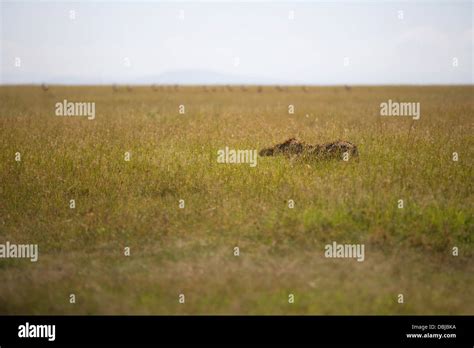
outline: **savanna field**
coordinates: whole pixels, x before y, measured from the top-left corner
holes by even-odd
[[[0,242],[39,244],[39,260],[0,259],[0,314],[474,314],[473,130],[474,100],[472,86],[419,87],[314,87],[310,88],[292,87],[279,91],[274,87],[215,87],[131,87],[73,87],[7,86],[0,87]],[[342,139],[358,145],[359,157],[344,161],[259,156],[258,165],[217,163],[217,150],[225,148],[261,150],[292,137],[314,144]],[[421,119],[406,117],[380,117],[380,103],[390,100],[421,102]],[[324,258],[324,246],[332,242],[365,244],[365,260]],[[96,118],[55,116],[55,104],[64,100],[96,103]],[[294,294],[295,303],[288,303],[288,294]],[[295,114],[287,113],[290,104],[295,106]],[[185,304],[179,303],[179,294],[185,294]],[[179,105],[185,105],[185,114],[179,114]],[[70,295],[75,294],[76,304],[70,304]],[[240,256],[234,256],[234,247],[239,247]],[[404,303],[398,303],[398,294],[403,294]],[[70,199],[75,199],[75,209],[70,208]],[[130,256],[123,255],[126,247],[130,247]],[[17,152],[21,153],[21,161],[14,160]],[[458,152],[458,161],[453,161],[453,152]],[[453,248],[458,248],[459,256],[453,256]],[[402,209],[397,206],[400,199],[405,203]],[[127,151],[131,161],[123,159]],[[289,199],[296,204],[290,210]]]

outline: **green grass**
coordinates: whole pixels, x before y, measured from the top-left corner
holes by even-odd
[[[0,87],[0,242],[39,243],[39,262],[0,259],[0,313],[179,314],[184,313],[207,314],[474,314],[474,302],[468,289],[474,288],[473,237],[473,87],[399,87],[311,88],[308,94],[295,87],[284,93],[267,86],[264,90],[204,92],[201,88],[181,87],[179,91],[153,91],[149,86],[113,92],[111,87],[53,87],[46,92],[34,87]],[[261,149],[294,136],[313,144],[342,139],[358,144],[360,157],[349,161],[312,161],[279,157],[259,157],[257,166],[216,163],[218,148]],[[389,99],[421,102],[421,119],[417,121],[402,117],[380,118],[379,104]],[[324,258],[324,244],[333,242],[366,244],[365,262]],[[96,101],[96,119],[54,116],[54,103],[63,101]],[[295,115],[288,115],[288,104],[296,105]],[[186,294],[186,304],[178,304],[179,293]],[[76,294],[77,304],[69,304],[69,293]],[[130,258],[123,255],[124,246],[132,247]],[[396,303],[399,292],[405,295],[405,304]],[[186,115],[177,113],[180,103],[186,106]],[[76,210],[69,209],[69,199],[76,199]],[[288,304],[288,293],[295,294],[295,304]],[[397,209],[398,199],[404,199],[405,209]],[[240,257],[233,256],[233,247],[240,246]],[[452,161],[452,152],[459,152],[459,162]],[[178,209],[178,200],[185,199],[185,209]],[[288,199],[295,200],[295,209],[288,209]],[[454,247],[459,247],[459,257],[451,256]],[[126,151],[131,153],[130,163],[123,160]],[[21,152],[21,162],[15,162],[15,152]]]

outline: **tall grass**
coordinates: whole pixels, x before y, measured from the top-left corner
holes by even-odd
[[[50,86],[47,92],[38,87],[0,87],[0,242],[39,243],[40,260],[36,265],[23,260],[0,260],[0,313],[422,313],[472,313],[474,306],[466,289],[473,286],[473,258],[472,117],[474,109],[473,87],[338,87],[218,88],[211,94],[199,87],[159,88],[62,87]],[[349,161],[312,161],[279,157],[259,158],[257,167],[216,163],[218,148],[260,149],[294,136],[313,144],[342,139],[358,144],[360,157]],[[421,120],[379,117],[379,104],[389,99],[421,102]],[[325,243],[366,243],[366,261],[360,264],[352,260],[330,260],[323,258]],[[96,102],[96,119],[54,116],[54,104],[63,100]],[[408,295],[405,305],[397,304],[396,295],[401,292]],[[180,292],[188,293],[186,305],[178,304],[177,297]],[[72,291],[81,299],[73,306],[67,300]],[[297,302],[291,306],[286,299],[290,291],[296,294]],[[131,246],[132,256],[123,257],[123,246]],[[241,257],[232,256],[235,245],[241,247]],[[295,105],[295,115],[288,115],[288,104]],[[459,247],[460,256],[452,257],[452,247]],[[179,115],[178,105],[186,106],[186,115]],[[69,209],[69,199],[76,199],[76,209]],[[131,162],[124,161],[124,152],[131,152]],[[459,162],[452,161],[452,152],[459,152]],[[295,201],[295,209],[288,209],[288,199]],[[404,209],[397,208],[398,199],[404,199]],[[21,152],[21,162],[15,162],[15,152]],[[185,209],[179,209],[178,200],[185,200]]]

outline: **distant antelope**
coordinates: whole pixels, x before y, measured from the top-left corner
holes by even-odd
[[[263,90],[261,86],[258,86],[257,91],[258,93],[262,93]]]
[[[278,85],[275,87],[278,92],[282,92],[284,90]]]
[[[158,87],[154,84],[152,84],[151,87],[153,91],[157,91],[158,89]]]
[[[229,92],[232,92],[233,91],[231,86],[229,85],[226,86],[226,87]]]
[[[345,85],[345,90],[347,91],[351,91],[351,87],[347,85]]]
[[[114,83],[112,87],[113,91],[113,92],[117,92],[118,90],[118,86],[115,84]]]
[[[302,86],[302,90],[303,90],[305,94],[306,92],[307,94],[308,90],[306,86]]]
[[[241,90],[244,92],[248,91],[246,90],[248,89],[244,86],[241,86]]]
[[[44,91],[48,91],[49,89],[48,85],[44,83],[41,85],[42,90]]]
[[[126,88],[128,92],[132,92],[132,87],[129,85],[128,84]]]
[[[179,85],[175,85],[174,88],[174,89],[177,93],[179,90]]]

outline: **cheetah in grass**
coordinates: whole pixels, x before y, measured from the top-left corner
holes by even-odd
[[[358,156],[358,149],[356,145],[350,142],[339,140],[332,142],[321,144],[312,145],[298,140],[295,138],[290,138],[284,142],[271,147],[262,149],[259,153],[260,156],[269,156],[284,155],[289,156],[300,155],[322,159],[328,159],[335,158],[342,159],[345,153],[349,154],[350,157],[354,156]]]

